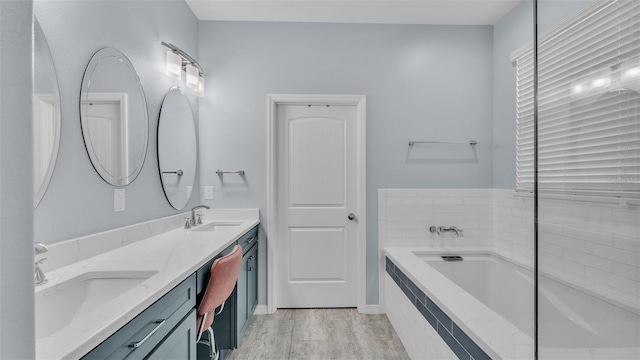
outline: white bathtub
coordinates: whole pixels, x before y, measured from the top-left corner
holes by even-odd
[[[391,248],[386,251],[387,256],[439,307],[492,358],[533,358],[534,306],[534,295],[532,271],[490,252],[456,253],[465,259],[461,261],[445,261],[440,257],[447,254],[404,248]],[[539,277],[539,359],[640,359],[640,315],[548,278]]]

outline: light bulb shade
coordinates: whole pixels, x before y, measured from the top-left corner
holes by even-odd
[[[199,77],[199,73],[198,69],[194,66],[190,64],[186,64],[186,86],[194,91],[196,91],[198,87]]]
[[[177,54],[170,50],[166,54],[166,65],[167,73],[171,76],[180,80],[182,71],[182,58]]]
[[[200,97],[204,96],[204,78],[201,76],[199,76],[198,87],[193,91],[195,95],[199,96]]]

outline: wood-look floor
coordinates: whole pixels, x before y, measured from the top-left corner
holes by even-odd
[[[379,359],[410,359],[386,315],[371,315],[359,314],[356,309],[296,309],[294,310],[278,310],[275,314],[254,316],[239,348],[229,354],[228,360],[271,359]]]

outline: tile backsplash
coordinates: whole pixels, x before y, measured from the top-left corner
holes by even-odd
[[[527,266],[533,266],[534,226],[534,207],[532,195],[511,190],[491,189],[380,189],[379,194],[379,241],[381,250],[384,246],[442,246],[446,247],[467,246],[488,246],[505,255],[520,259]],[[539,202],[539,265],[542,272],[632,307],[638,308],[640,303],[640,206],[624,203],[542,197]],[[456,237],[448,233],[440,236],[428,232],[431,225],[456,226],[464,230],[464,237]]]
[[[381,246],[416,246],[491,245],[493,234],[492,196],[491,190],[481,189],[453,189],[441,190],[419,189],[379,189],[379,233]],[[464,236],[458,237],[449,232],[438,235],[429,232],[429,226],[455,226],[463,230]]]

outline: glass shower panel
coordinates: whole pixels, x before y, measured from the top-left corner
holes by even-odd
[[[531,192],[533,188],[533,158],[534,150],[532,133],[534,114],[533,87],[534,81],[534,0],[523,0],[498,20],[493,26],[494,86],[494,172],[495,178],[493,224],[493,243],[495,252],[505,263],[505,267],[495,271],[486,289],[489,294],[503,288],[508,296],[495,296],[493,309],[501,317],[495,322],[512,335],[504,342],[511,348],[502,354],[503,358],[533,359],[535,334],[534,287],[534,200]],[[516,152],[525,154],[516,162]],[[519,192],[512,191],[517,185]]]
[[[537,174],[538,318],[538,359],[640,359],[640,0],[554,1],[538,0],[538,71]]]

